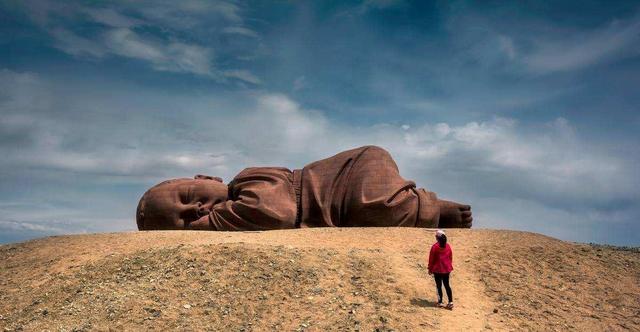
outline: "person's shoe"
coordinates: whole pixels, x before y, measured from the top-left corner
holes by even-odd
[[[452,310],[454,306],[453,302],[449,302],[446,307],[447,309]]]
[[[437,305],[437,307],[443,308],[446,306],[441,302],[439,302],[435,305]]]

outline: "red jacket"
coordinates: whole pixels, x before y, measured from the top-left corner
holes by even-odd
[[[431,248],[429,258],[428,268],[429,272],[442,274],[445,273],[450,273],[453,269],[452,261],[453,257],[451,246],[447,243],[444,248],[441,248],[437,241]]]

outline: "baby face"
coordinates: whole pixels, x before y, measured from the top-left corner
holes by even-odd
[[[208,215],[214,205],[227,200],[228,187],[216,178],[204,177],[197,177],[193,179],[177,179],[162,183],[148,190],[140,201],[137,218],[139,230],[169,230],[192,229],[209,229]]]

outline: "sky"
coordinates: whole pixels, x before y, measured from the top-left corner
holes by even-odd
[[[396,160],[402,175],[444,198],[472,204],[475,228],[509,229],[536,232],[564,240],[640,246],[640,32],[640,5],[634,1],[498,1],[494,2],[369,0],[365,1],[80,1],[0,1],[0,244],[51,235],[135,230],[135,211],[139,198],[151,186],[165,179],[205,174],[229,179],[248,166],[283,166],[293,169],[349,148],[365,145],[382,145]]]

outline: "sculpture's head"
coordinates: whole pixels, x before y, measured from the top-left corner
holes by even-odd
[[[196,175],[193,179],[176,179],[165,181],[149,189],[141,198],[137,208],[136,219],[139,230],[167,230],[190,229],[209,229],[209,222],[208,215],[214,205],[227,200],[229,190],[220,178],[200,175]]]

